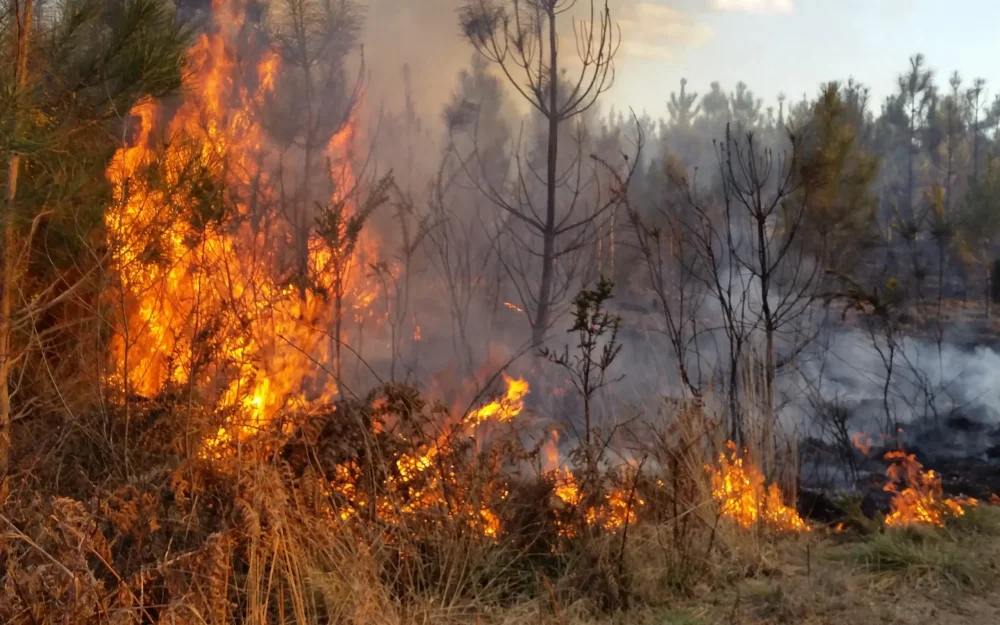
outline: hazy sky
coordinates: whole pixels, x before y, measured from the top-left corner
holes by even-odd
[[[767,101],[773,101],[782,90],[792,99],[817,92],[820,81],[853,76],[871,87],[876,108],[892,90],[896,76],[907,69],[909,56],[922,51],[944,87],[951,72],[956,68],[967,82],[978,76],[989,80],[991,94],[1000,91],[1000,45],[995,37],[1000,18],[1000,2],[993,0],[762,0],[645,0],[622,9],[623,55],[614,101],[657,113],[663,111],[670,92],[677,89],[680,77],[688,77],[690,87],[703,93],[712,80],[719,80],[727,91],[740,79]]]
[[[631,105],[640,113],[644,108],[656,117],[666,115],[666,101],[683,76],[689,79],[689,88],[703,94],[711,81],[718,80],[728,92],[741,79],[770,105],[782,90],[794,101],[806,92],[813,97],[822,81],[853,76],[872,88],[875,110],[894,86],[896,76],[907,69],[909,55],[922,51],[944,87],[951,72],[957,68],[967,82],[978,75],[988,80],[991,94],[1000,93],[1000,45],[995,37],[1000,18],[999,0],[609,0],[612,14],[623,32],[616,87],[605,99],[605,105]],[[459,36],[456,10],[463,0],[370,0],[366,51],[375,91],[392,100],[398,100],[401,64],[410,62],[419,103],[427,116],[435,116],[453,87],[457,72],[468,65],[472,50]]]

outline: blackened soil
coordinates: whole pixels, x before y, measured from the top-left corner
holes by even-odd
[[[917,457],[924,465],[924,470],[932,470],[941,477],[943,493],[950,497],[967,496],[986,502],[995,494],[1000,496],[1000,459],[963,458],[941,459],[926,461],[917,453]],[[883,490],[887,480],[885,470],[890,465],[887,461],[877,460],[885,454],[883,449],[875,458],[869,458],[866,463],[867,476],[860,478],[853,491],[861,500],[861,511],[868,519],[889,512],[891,495]],[[840,495],[831,489],[805,487],[799,490],[797,508],[804,517],[816,522],[833,524],[845,520],[846,513]]]
[[[992,494],[1000,494],[1000,462],[977,459],[963,459],[961,460],[944,460],[937,462],[933,468],[942,478],[942,484],[945,494],[950,496],[965,495],[982,500],[988,500]]]

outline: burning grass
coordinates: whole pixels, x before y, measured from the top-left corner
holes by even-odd
[[[130,473],[110,470],[93,455],[78,467],[86,479],[58,479],[61,468],[38,463],[34,489],[13,492],[4,514],[5,598],[0,601],[0,616],[8,623],[106,623],[115,614],[133,614],[122,622],[314,623],[321,622],[409,623],[421,619],[498,622],[526,613],[541,621],[590,620],[622,608],[654,614],[665,598],[715,622],[735,610],[747,624],[782,615],[812,614],[810,606],[774,591],[768,580],[822,579],[864,572],[875,580],[979,590],[992,577],[997,510],[984,504],[945,520],[945,529],[920,524],[860,538],[832,540],[816,529],[805,532],[788,507],[778,508],[759,471],[730,444],[719,454],[695,450],[679,437],[664,457],[691,454],[684,462],[608,467],[594,483],[575,467],[559,465],[552,440],[526,449],[515,436],[525,417],[526,379],[504,376],[496,398],[462,415],[404,385],[385,385],[358,399],[341,398],[320,410],[286,415],[293,428],[276,419],[219,459],[183,455],[174,441],[154,448],[146,436],[170,428],[175,441],[183,439],[182,420],[144,420],[134,413],[133,434],[150,452],[130,459]],[[67,443],[80,449],[91,433],[78,428]],[[706,454],[717,459],[707,472],[696,460]],[[757,524],[782,531],[765,534],[744,530]],[[706,600],[711,594],[731,603]],[[734,530],[721,531],[720,519]]]
[[[765,487],[765,477],[757,467],[738,455],[737,445],[729,440],[726,444],[726,450],[718,455],[718,467],[705,467],[711,474],[711,486],[713,498],[718,502],[721,514],[734,521],[743,528],[750,528],[760,523],[777,530],[798,531],[808,531],[809,527],[796,510],[784,504],[780,489],[776,483]]]
[[[886,452],[885,459],[891,462],[887,472],[889,480],[883,490],[893,495],[891,502],[891,511],[885,518],[885,525],[889,527],[905,527],[913,525],[927,525],[943,527],[946,518],[964,516],[968,508],[977,506],[979,502],[973,498],[951,498],[943,496],[941,478],[932,470],[925,471],[914,455],[901,450]]]

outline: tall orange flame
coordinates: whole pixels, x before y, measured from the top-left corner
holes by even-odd
[[[203,34],[187,53],[190,71],[180,103],[171,114],[160,102],[142,101],[132,112],[139,126],[135,139],[116,153],[107,171],[115,201],[105,218],[113,265],[120,282],[118,331],[111,340],[112,381],[128,392],[151,398],[169,387],[187,387],[218,396],[218,406],[235,415],[212,444],[254,433],[283,407],[303,408],[312,402],[329,400],[338,389],[323,372],[334,339],[329,333],[332,311],[329,299],[310,290],[300,291],[282,277],[283,251],[295,235],[277,196],[274,177],[266,166],[270,148],[255,113],[274,90],[281,59],[271,50],[260,55],[253,81],[242,81],[233,42],[238,29],[224,13],[223,0],[212,5],[220,27],[214,35]],[[329,286],[328,264],[333,254],[314,232],[308,238],[308,269],[321,286]],[[354,133],[350,124],[330,140],[329,157],[339,162]],[[154,141],[153,131],[165,124],[165,141]],[[352,305],[368,305],[371,295],[354,297]],[[341,167],[340,175],[353,179],[350,167]],[[357,283],[347,286],[353,294],[362,291]],[[303,390],[313,382],[309,396]]]

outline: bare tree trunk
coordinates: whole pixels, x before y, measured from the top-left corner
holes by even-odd
[[[741,350],[730,347],[730,363],[728,387],[727,392],[730,417],[730,424],[729,439],[741,447],[745,444],[743,421],[740,405],[739,391],[740,387],[739,383]]]
[[[306,106],[306,125],[304,135],[304,166],[301,193],[301,203],[295,218],[296,263],[299,274],[299,293],[301,302],[305,302],[309,276],[309,239],[311,222],[309,215],[311,205],[311,176],[313,164],[314,141],[313,96],[314,90],[305,30],[305,10],[299,4],[301,13],[295,25],[304,74]],[[338,344],[338,376],[340,375],[339,366],[339,341]]]
[[[550,59],[549,68],[549,99],[546,192],[546,219],[543,237],[542,270],[536,314],[532,336],[532,346],[540,346],[543,341],[550,322],[550,309],[554,268],[555,238],[555,223],[558,147],[558,133],[560,120],[558,114],[558,76],[556,23],[554,8],[548,8],[548,15]]]
[[[16,208],[15,203],[20,162],[19,156],[15,151],[10,158],[8,167],[7,190],[4,214],[4,242],[2,288],[0,295],[0,480],[6,479],[9,466],[11,409],[9,379],[13,358],[11,342],[13,301],[16,296],[15,284],[18,277],[18,262],[16,226]],[[27,65],[33,16],[33,0],[25,0],[23,7],[15,3],[17,32],[15,66],[16,78],[15,87],[17,96],[21,94],[27,86]],[[21,117],[19,107],[15,113],[15,137],[19,134]]]
[[[985,314],[986,320],[989,321],[991,317],[991,307],[993,287],[992,282],[992,272],[988,263],[987,266],[986,271]]]

